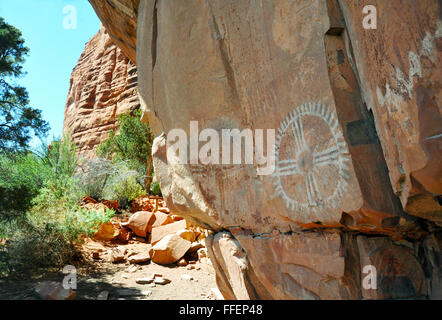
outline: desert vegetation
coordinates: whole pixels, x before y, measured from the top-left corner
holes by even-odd
[[[43,141],[49,129],[48,123],[42,119],[41,111],[30,106],[27,89],[17,84],[17,80],[23,75],[22,65],[29,50],[24,44],[20,31],[0,18],[0,277],[35,272],[43,269],[59,268],[82,258],[77,246],[86,237],[94,235],[100,227],[115,215],[127,209],[134,198],[151,192],[160,194],[158,185],[151,186],[153,172],[150,154],[151,150],[152,136],[148,125],[141,123],[139,110],[133,110],[119,117],[119,128],[115,131],[110,132],[109,138],[99,146],[96,159],[83,159],[77,156],[76,147],[69,134],[52,141],[49,145],[42,144],[38,150],[29,146],[36,137]],[[85,208],[80,201],[87,196],[99,201],[110,199],[118,201],[118,213],[115,208]]]

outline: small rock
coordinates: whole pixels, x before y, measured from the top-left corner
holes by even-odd
[[[114,248],[111,250],[110,259],[112,263],[116,263],[125,261],[125,251],[119,248]]]
[[[117,238],[120,232],[120,231],[117,226],[112,223],[113,222],[108,221],[100,226],[99,230],[97,232],[94,236],[95,239],[100,240],[108,241]]]
[[[163,277],[163,275],[159,273],[153,273],[151,277],[154,278],[159,277]]]
[[[177,266],[187,266],[188,264],[186,260],[186,259],[183,258],[181,259],[177,262]]]
[[[148,252],[146,253],[142,253],[129,257],[128,261],[131,263],[141,263],[148,262],[150,260],[150,256]]]
[[[154,278],[138,278],[137,280],[136,278],[136,283],[139,284],[151,284],[154,280]]]
[[[95,260],[101,260],[100,255],[101,254],[97,251],[92,253],[92,258]]]
[[[136,272],[139,268],[137,266],[133,265],[132,265],[125,271],[132,273]]]
[[[198,255],[198,258],[199,260],[203,258],[207,257],[207,249],[203,248],[202,248],[197,251]]]
[[[189,281],[193,280],[193,277],[189,275],[185,274],[183,274],[182,276],[181,274],[181,279]]]
[[[145,296],[149,296],[152,295],[152,291],[148,290],[144,290],[146,291],[142,291],[141,294]]]
[[[191,243],[175,234],[171,234],[166,236],[153,246],[151,250],[152,252],[152,261],[158,264],[164,264],[162,265],[172,264],[176,262],[182,258],[190,247]]]
[[[200,242],[193,242],[191,245],[191,246],[188,251],[189,253],[193,253],[198,251],[199,249],[204,248],[204,245]]]
[[[171,280],[161,277],[157,277],[154,279],[154,283],[157,284],[161,285],[165,285],[171,282]]]
[[[139,294],[138,290],[130,289],[120,289],[116,291],[116,293],[117,297],[121,298],[122,297],[126,297],[135,296],[139,295]]]
[[[195,266],[191,265],[188,265],[187,268],[187,270],[190,270],[195,269]]]

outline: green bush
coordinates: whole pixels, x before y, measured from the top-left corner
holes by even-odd
[[[141,116],[142,114],[140,109],[136,109],[124,114],[118,115],[118,127],[117,132],[110,130],[109,138],[101,143],[96,151],[99,156],[119,162],[124,161],[130,168],[138,172],[137,179],[138,183],[144,187],[147,192],[149,192],[151,183],[153,170],[151,153],[152,153],[153,134],[148,124],[141,122]]]
[[[111,161],[103,158],[96,158],[94,159],[87,159],[82,162],[79,166],[79,171],[75,177],[79,187],[82,195],[87,195],[97,200],[105,199],[104,191],[110,179],[117,171],[117,165]]]
[[[151,184],[151,190],[150,190],[153,195],[162,196],[162,194],[159,183],[157,182],[155,182]]]
[[[111,210],[89,210],[75,206],[67,210],[66,205],[60,203],[64,210],[57,210],[53,207],[48,207],[44,210],[34,208],[30,211],[25,219],[18,219],[0,224],[0,232],[8,241],[4,249],[0,251],[0,274],[20,273],[31,273],[42,268],[60,268],[69,263],[81,259],[81,255],[76,244],[85,236],[92,236],[97,232],[100,225],[108,221],[115,213]]]
[[[139,174],[136,170],[131,170],[127,164],[123,162],[116,163],[116,170],[113,174],[108,181],[105,192],[106,198],[110,199],[117,200],[121,208],[128,208],[132,200],[146,193],[142,186],[139,184],[138,179]]]
[[[24,214],[32,205],[32,199],[39,194],[40,189],[44,186],[46,177],[50,169],[46,167],[39,157],[31,153],[23,154],[19,153],[15,154],[9,154],[1,153],[0,158],[0,219],[11,219]]]

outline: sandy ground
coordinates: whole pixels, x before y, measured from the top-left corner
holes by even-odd
[[[109,300],[125,299],[132,300],[201,300],[215,299],[210,288],[216,288],[215,273],[209,259],[203,258],[193,264],[181,267],[175,265],[163,266],[150,262],[143,264],[131,264],[127,262],[117,263],[108,262],[108,253],[113,246],[126,249],[130,252],[142,252],[149,249],[149,244],[132,241],[126,245],[91,241],[84,248],[85,256],[89,258],[86,264],[77,268],[77,280],[76,299],[96,300],[103,291],[107,291]],[[34,289],[39,282],[48,280],[62,282],[65,276],[61,271],[56,273],[49,273],[32,279],[0,279],[0,299],[4,300],[15,299],[37,299]],[[172,281],[166,285],[152,284],[137,284],[136,279],[149,277],[154,273],[159,274]],[[92,251],[100,251],[100,260],[92,260]]]

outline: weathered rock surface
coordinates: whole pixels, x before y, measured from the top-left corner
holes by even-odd
[[[169,234],[163,238],[157,243],[153,246],[150,252],[152,261],[159,264],[171,264],[176,262],[182,258],[191,246],[191,243],[188,241],[175,234]]]
[[[89,1],[105,27],[108,31],[113,39],[131,61],[136,62],[136,30],[139,0],[110,0],[106,1],[98,0],[89,0]]]
[[[176,1],[140,0],[137,18],[127,15],[110,22],[112,14],[121,15],[122,7],[95,7],[100,17],[116,30],[129,23],[137,23],[137,59],[140,101],[144,114],[157,136],[153,147],[154,165],[168,208],[191,221],[216,231],[228,230],[206,238],[209,255],[216,269],[219,288],[226,299],[244,298],[305,299],[357,299],[438,298],[441,291],[441,270],[440,261],[442,209],[441,204],[442,176],[440,168],[441,140],[441,49],[442,23],[439,17],[440,0],[384,1],[320,0],[307,2],[283,0],[262,1],[259,5],[252,1]],[[167,163],[166,150],[167,134],[171,129],[180,128],[190,135],[189,123],[198,120],[199,129],[271,129],[276,129],[276,169],[272,175],[257,176],[257,165],[180,165]],[[377,8],[377,30],[365,30],[362,25],[364,6],[369,4]],[[367,264],[377,269],[377,290],[365,289],[362,284]],[[125,49],[131,41],[130,35],[121,38]]]
[[[178,233],[180,231],[187,228],[187,222],[184,220],[183,220],[175,222],[154,228],[153,227],[150,240],[152,244],[154,244],[158,242],[166,236],[172,234]]]
[[[72,134],[72,140],[76,143],[78,154],[84,157],[94,157],[94,149],[99,143],[107,138],[110,130],[117,127],[117,115],[139,107],[139,101],[137,95],[137,74],[136,67],[114,43],[103,27],[86,45],[85,49],[72,73],[65,111],[64,127],[63,132]]]

